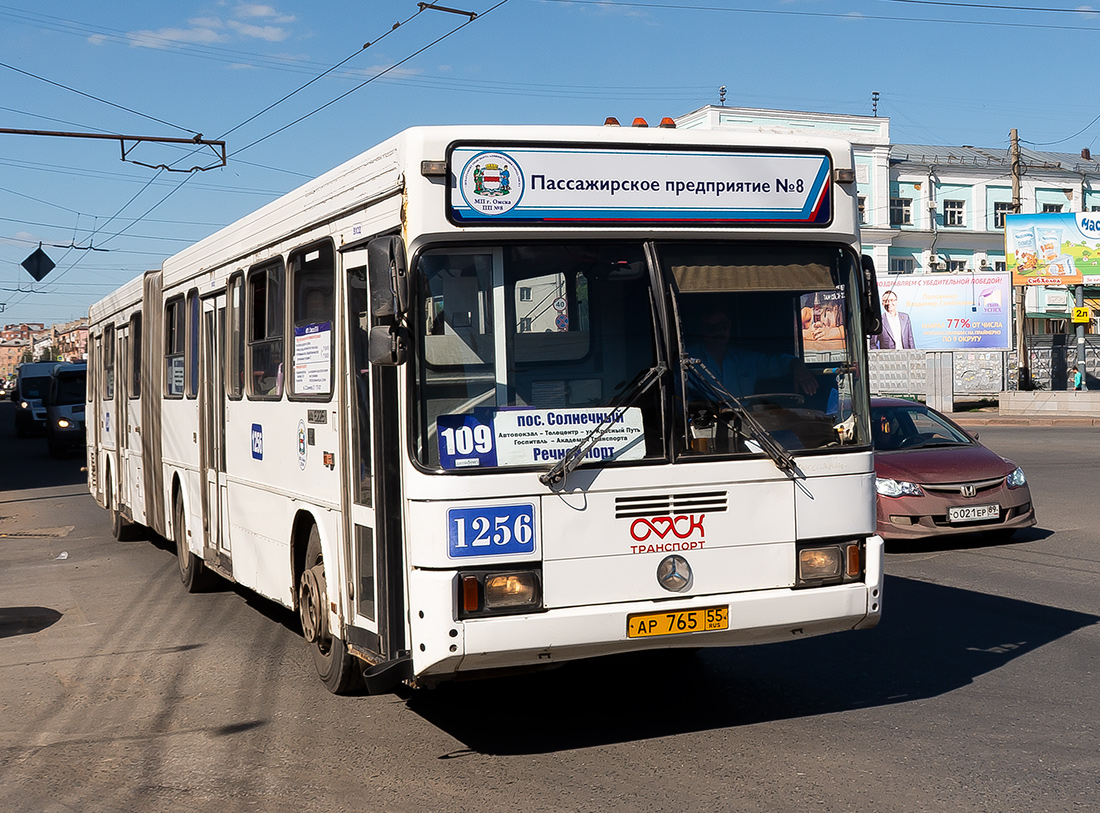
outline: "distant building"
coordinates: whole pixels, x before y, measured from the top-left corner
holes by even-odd
[[[29,339],[12,338],[14,339],[0,339],[0,381],[6,381],[14,376],[16,368],[23,360],[23,355],[30,350],[31,345]]]
[[[853,143],[864,254],[872,255],[881,280],[885,275],[962,273],[972,271],[1005,271],[1004,218],[1012,209],[1011,165],[1007,147],[937,146],[890,143],[888,118],[882,117],[708,106],[677,118],[679,129],[727,129],[751,132],[797,133],[842,138]],[[1078,154],[1038,152],[1021,145],[1022,172],[1021,189],[1022,213],[1100,211],[1100,160],[1094,160],[1087,149]],[[1064,286],[1027,288],[1027,335],[1071,333],[1069,318],[1073,299]],[[1100,329],[1100,288],[1085,288],[1094,316],[1091,333]]]

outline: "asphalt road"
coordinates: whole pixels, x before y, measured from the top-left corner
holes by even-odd
[[[162,540],[117,541],[83,486],[82,459],[50,460],[42,438],[15,439],[9,404],[0,404],[0,794],[2,811],[438,811],[1062,811],[1100,808],[1100,601],[1095,492],[1100,473],[1094,429],[982,427],[982,440],[1026,467],[1041,522],[1009,544],[956,541],[888,550],[883,623],[875,630],[750,648],[604,659],[533,676],[454,685],[431,692],[340,698],[327,693],[316,678],[292,614],[232,587],[189,597],[179,583],[173,550]]]

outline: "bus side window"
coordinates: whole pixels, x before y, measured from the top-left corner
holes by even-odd
[[[334,375],[334,306],[335,256],[332,242],[326,240],[291,252],[288,259],[292,307],[293,333],[289,369],[294,373],[288,383],[288,389],[292,396],[326,401],[332,394]]]
[[[185,315],[183,297],[176,297],[167,303],[165,309],[165,396],[170,397],[182,397],[184,390]]]
[[[284,311],[283,268],[281,259],[269,264],[253,269],[248,276],[248,318],[249,394],[254,397],[265,399],[277,399],[282,397],[284,375],[283,352],[283,315]]]

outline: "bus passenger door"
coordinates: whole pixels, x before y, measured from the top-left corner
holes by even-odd
[[[346,643],[368,651],[383,660],[394,657],[382,637],[385,608],[379,601],[384,594],[384,559],[379,550],[380,538],[373,498],[372,403],[372,378],[368,358],[367,335],[370,325],[366,278],[366,251],[344,254],[344,265],[347,269],[347,317],[348,341],[343,343],[347,348],[348,365],[344,442],[348,488],[343,490],[351,497],[345,534],[346,546],[344,554],[348,567],[348,586],[352,605]]]
[[[202,301],[200,356],[200,430],[201,442],[200,457],[203,485],[201,493],[204,542],[204,562],[227,577],[232,577],[232,566],[226,515],[225,416],[224,362],[226,297],[223,293]]]
[[[142,469],[140,423],[141,417],[140,402],[132,400],[134,396],[132,371],[135,364],[140,364],[140,351],[135,351],[134,342],[140,342],[140,333],[135,337],[130,326],[120,326],[118,362],[115,371],[118,438],[120,506],[131,520],[145,524]]]
[[[117,450],[118,508],[126,516],[132,516],[131,481],[129,468],[130,464],[128,448],[129,428],[127,377],[126,372],[129,360],[129,332],[127,326],[121,325],[117,328],[117,355],[115,369],[115,399]]]

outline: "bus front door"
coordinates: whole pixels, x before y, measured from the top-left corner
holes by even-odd
[[[200,370],[200,406],[201,466],[203,474],[202,507],[205,563],[224,576],[232,578],[232,565],[226,514],[225,415],[224,361],[226,297],[223,293],[203,300],[202,304]]]
[[[349,373],[346,378],[345,450],[346,472],[351,500],[346,515],[344,560],[347,564],[352,607],[349,616],[353,621],[347,628],[347,644],[370,653],[373,659],[386,660],[392,657],[385,638],[387,610],[385,603],[385,557],[380,549],[381,537],[374,495],[372,427],[372,374],[367,355],[367,333],[369,329],[369,308],[365,275],[365,250],[344,255],[344,263],[347,270],[347,360]]]

